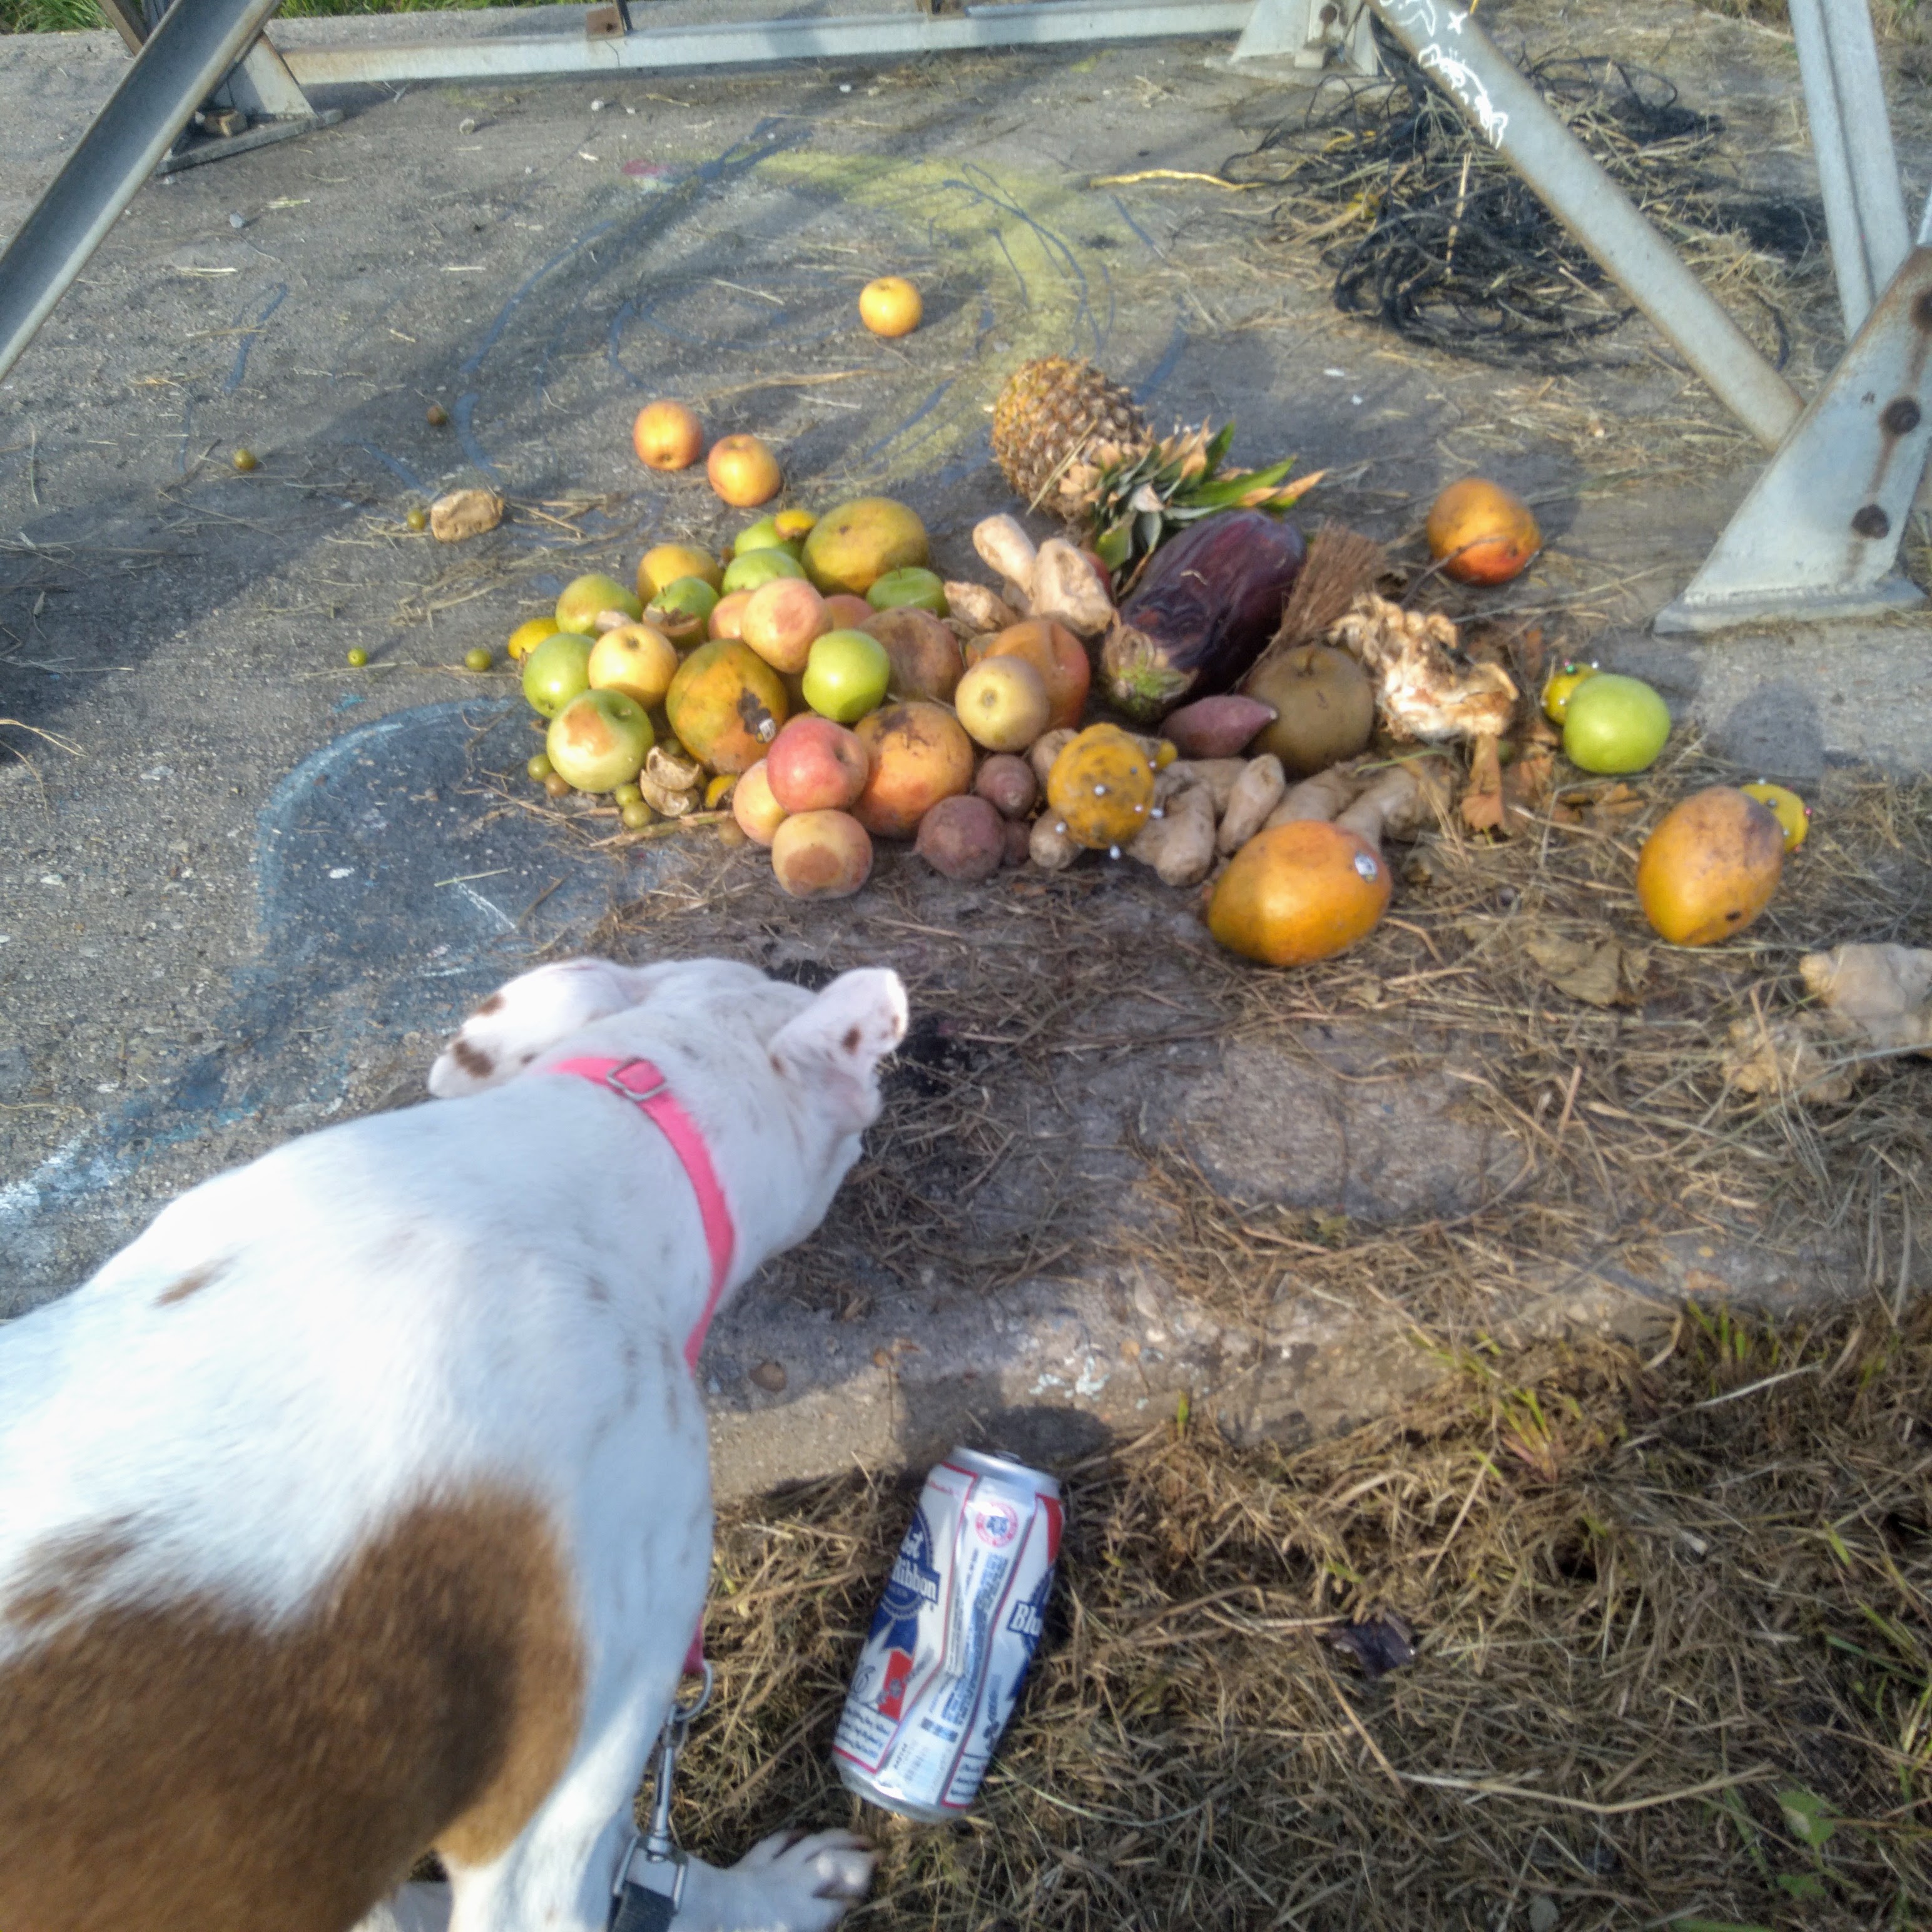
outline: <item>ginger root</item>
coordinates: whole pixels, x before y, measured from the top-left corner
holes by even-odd
[[[1163,815],[1151,820],[1125,849],[1127,856],[1152,866],[1163,884],[1181,887],[1197,884],[1206,877],[1216,857],[1215,817],[1211,796],[1204,785],[1198,783],[1186,786],[1159,809]]]
[[[1026,586],[1034,616],[1058,621],[1084,638],[1096,638],[1106,632],[1115,614],[1112,602],[1092,565],[1075,547],[1060,538],[1051,538],[1039,547]]]
[[[1352,766],[1339,764],[1316,773],[1290,788],[1269,815],[1263,828],[1270,830],[1280,825],[1298,820],[1335,820],[1362,788]]]
[[[966,627],[962,636],[995,634],[1021,621],[1012,609],[994,592],[975,583],[947,581],[943,586],[950,618]]]
[[[1017,608],[1023,603],[1030,607],[1029,588],[1037,553],[1031,539],[1015,518],[1003,514],[982,519],[973,530],[973,542],[978,555],[1011,586],[1006,602]]]
[[[1042,796],[1046,792],[1052,769],[1060,752],[1078,734],[1070,728],[1060,728],[1046,732],[1029,749],[1026,755],[1037,778]]]
[[[1411,839],[1442,822],[1454,796],[1454,776],[1448,761],[1436,756],[1404,760],[1384,771],[1334,817],[1334,823],[1357,834],[1378,850],[1389,838]]]
[[[1028,855],[1034,866],[1054,872],[1070,867],[1086,848],[1070,836],[1064,824],[1049,808],[1034,821],[1028,837]]]
[[[1932,1058],[1932,950],[1882,944],[1845,945],[1822,953],[1807,955],[1800,962],[1800,974],[1836,1031],[1881,1050],[1906,1051]]]
[[[1232,855],[1262,829],[1288,789],[1281,760],[1272,754],[1264,754],[1249,762],[1232,786],[1216,839],[1216,848],[1224,855]]]
[[[1249,760],[1235,757],[1226,759],[1172,760],[1164,770],[1175,775],[1177,783],[1198,782],[1205,784],[1210,790],[1217,817],[1226,812],[1235,785],[1247,767]]]

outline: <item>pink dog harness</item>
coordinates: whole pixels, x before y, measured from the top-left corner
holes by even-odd
[[[684,1343],[685,1359],[694,1373],[708,1328],[729,1278],[734,1250],[734,1231],[730,1210],[700,1130],[683,1107],[668,1091],[668,1077],[648,1059],[584,1057],[566,1060],[544,1071],[583,1078],[631,1102],[662,1132],[684,1168],[697,1199],[711,1262],[711,1282],[703,1311]]]

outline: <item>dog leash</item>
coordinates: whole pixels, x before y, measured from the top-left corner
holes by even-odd
[[[652,1819],[647,1832],[632,1832],[616,1868],[608,1932],[668,1932],[682,1902],[686,1873],[686,1858],[670,1830],[672,1791],[677,1761],[694,1719],[710,1700],[713,1672],[703,1656],[701,1623],[686,1660],[685,1674],[700,1679],[696,1696],[686,1702],[680,1691],[656,1744]],[[560,1063],[547,1072],[585,1078],[633,1105],[663,1132],[686,1172],[697,1200],[711,1262],[711,1276],[706,1304],[684,1346],[686,1364],[694,1374],[707,1329],[728,1281],[736,1242],[730,1212],[700,1130],[669,1090],[668,1078],[653,1063],[644,1059],[583,1057]]]
[[[680,1694],[674,1702],[656,1747],[653,1798],[649,1828],[645,1832],[632,1832],[617,1867],[607,1932],[668,1932],[681,1905],[687,1869],[686,1856],[676,1843],[670,1827],[672,1790],[676,1765],[693,1721],[708,1703],[714,1682],[711,1666],[704,1662],[698,1694],[687,1702]]]

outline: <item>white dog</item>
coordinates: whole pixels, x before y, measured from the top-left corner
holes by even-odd
[[[185,1194],[74,1294],[0,1330],[0,1926],[7,1932],[344,1932],[362,1920],[478,1932],[607,1932],[624,1880],[651,1876],[631,1852],[631,1802],[679,1680],[706,1590],[712,1524],[704,1417],[690,1367],[717,1299],[818,1226],[878,1111],[877,1066],[905,1030],[904,991],[889,971],[848,972],[815,997],[742,966],[714,961],[631,969],[583,959],[527,974],[484,1001],[431,1072],[436,1104],[356,1120],[303,1138]],[[835,1924],[871,1878],[863,1841],[836,1832],[767,1841],[730,1870],[686,1866],[676,1932],[811,1932]],[[432,1846],[452,1881],[385,1900]]]

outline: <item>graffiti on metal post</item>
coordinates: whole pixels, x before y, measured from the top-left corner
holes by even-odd
[[[1496,108],[1481,80],[1466,63],[1445,49],[1435,38],[1442,30],[1460,36],[1468,21],[1468,12],[1450,9],[1439,10],[1433,0],[1390,0],[1384,9],[1392,25],[1414,35],[1414,57],[1419,67],[1437,79],[1466,111],[1493,148],[1501,149],[1510,117]]]

